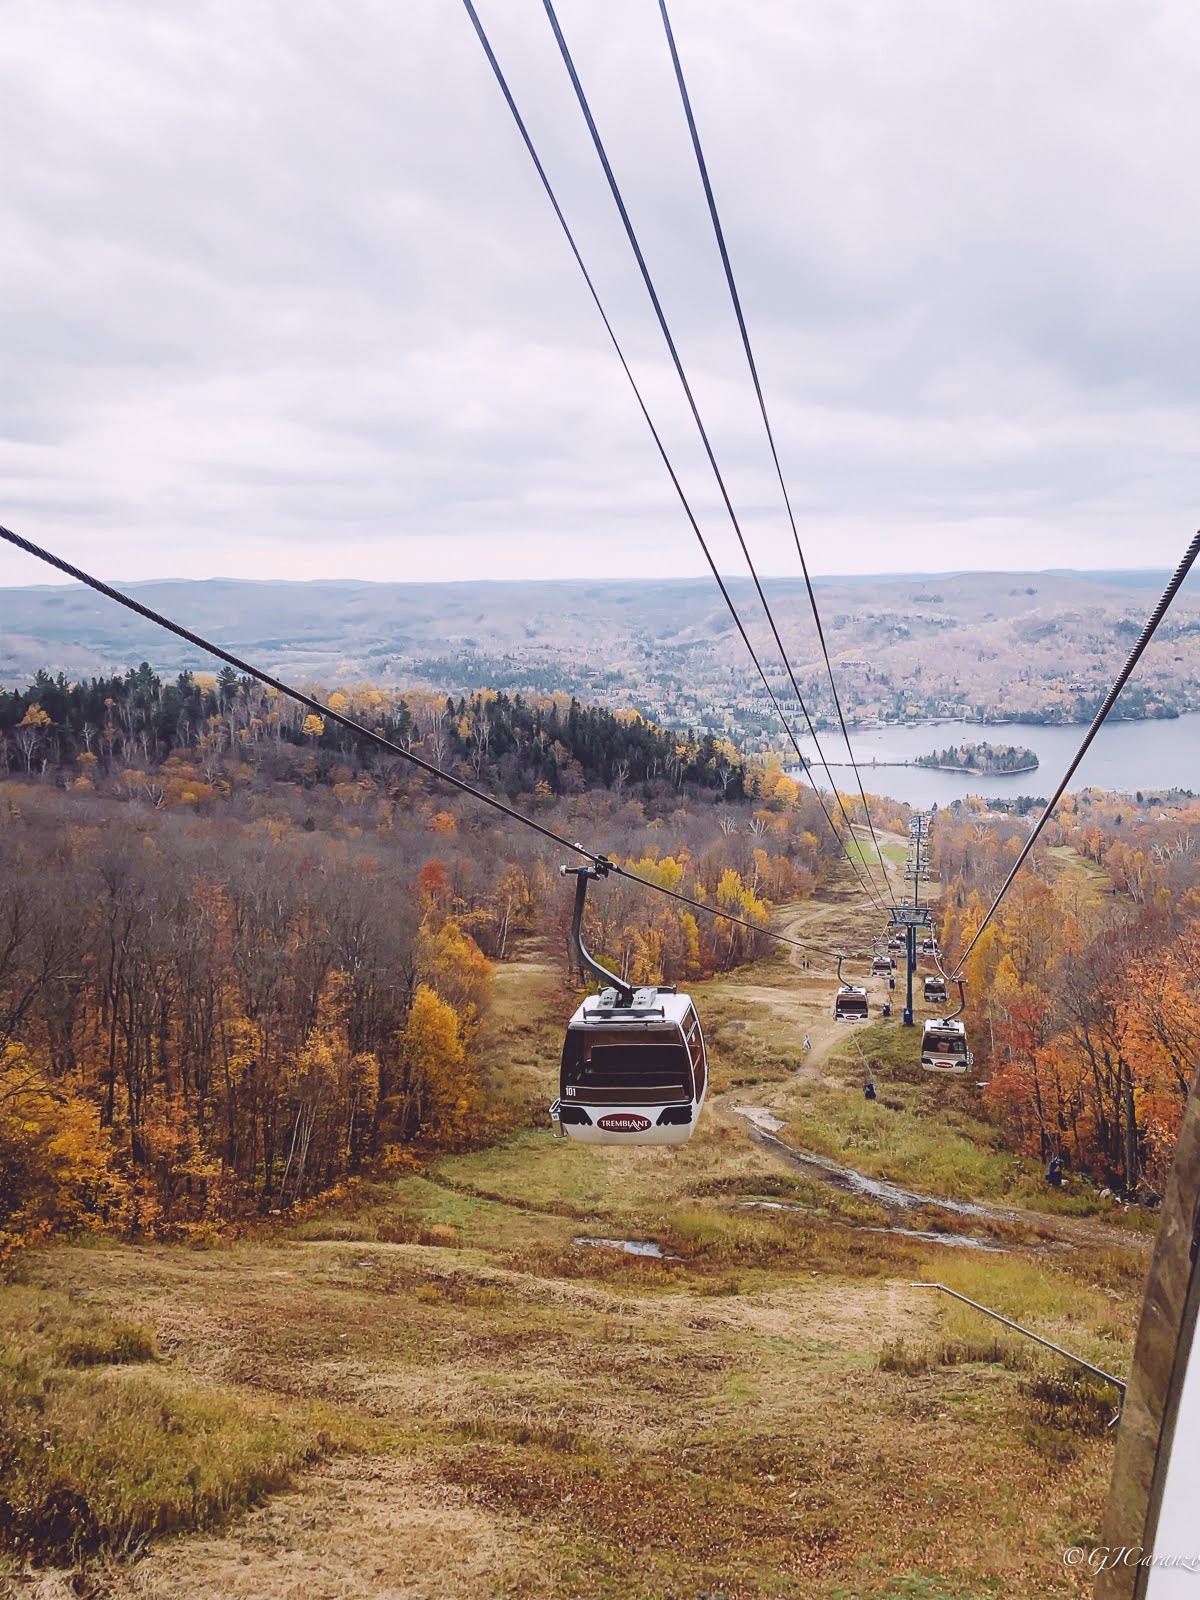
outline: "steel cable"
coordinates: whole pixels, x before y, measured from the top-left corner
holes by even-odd
[[[678,498],[710,570],[773,707],[802,765],[806,762],[794,732],[761,663],[714,558],[642,394],[542,162],[484,28],[472,0],[462,2],[520,136],[557,219],[622,368]],[[847,846],[843,844],[844,852],[864,892],[879,905],[879,896],[873,883],[865,880]],[[841,841],[840,834],[821,793],[813,788],[831,832]]]
[[[882,873],[886,885],[887,869],[871,815],[861,774],[852,748],[813,586],[784,476],[751,342],[692,107],[665,0],[659,0],[659,9],[714,233],[770,451],[794,540],[840,727]]]
[[[680,356],[606,150],[551,0],[542,0],[545,11],[661,331],[716,482],[795,697],[829,782],[837,805],[853,839],[853,827],[829,767],[759,577]],[[871,882],[871,894],[882,910],[889,893],[885,871],[882,899],[870,868],[863,863]],[[802,764],[806,761],[793,736],[792,740]]]
[[[1008,891],[1083,759],[1186,578],[1200,551],[1200,531],[1194,537],[1170,580],[1072,759],[1062,779],[1038,820],[984,917],[951,975],[942,974],[957,982],[969,957]]]
[[[589,849],[453,774],[447,773],[417,754],[205,638],[4,526],[0,526],[0,537],[21,550],[209,654],[355,734],[396,755],[428,775],[485,804],[502,815],[529,828],[564,849],[580,855],[605,872],[611,872],[724,921],[737,924],[774,941],[814,953],[827,954],[825,948],[782,934],[655,883]]]

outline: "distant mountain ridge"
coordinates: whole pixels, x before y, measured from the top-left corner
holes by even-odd
[[[631,704],[675,725],[714,728],[755,743],[778,740],[779,732],[735,627],[711,579],[475,581],[412,584],[361,580],[158,580],[128,585],[141,602],[288,680],[329,684],[364,680],[457,693],[485,687],[532,693],[562,690],[604,704]],[[847,706],[859,718],[961,714],[981,721],[999,712],[1074,721],[1112,679],[1167,573],[1147,572],[927,573],[816,579],[827,642],[840,667]],[[0,589],[0,683],[20,688],[40,667],[78,679],[147,662],[161,674],[211,667],[212,658],[80,586],[35,585]],[[1145,700],[1131,714],[1155,715],[1200,705],[1200,595],[1185,589],[1139,673]],[[832,711],[803,581],[790,577],[763,580],[802,686],[819,716]],[[749,578],[730,578],[729,588],[779,692],[785,687]]]

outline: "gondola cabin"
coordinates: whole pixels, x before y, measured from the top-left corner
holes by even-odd
[[[895,953],[903,950],[905,941],[900,935],[893,935],[888,941],[888,951]]]
[[[836,993],[834,1005],[834,1021],[850,1020],[851,1021],[866,1020],[869,1014],[866,988],[843,984]]]
[[[939,974],[925,977],[923,981],[924,1000],[928,1004],[945,1005],[949,998],[945,978]]]
[[[937,946],[936,939],[932,937],[926,937],[922,939],[920,946],[920,953],[924,956],[934,956],[937,952]]]
[[[895,969],[896,963],[889,955],[879,955],[872,960],[871,971],[872,975],[890,975]]]
[[[956,1020],[929,1019],[923,1024],[921,1064],[926,1070],[954,1073],[965,1073],[973,1064],[973,1055],[968,1049],[964,1024]]]
[[[651,988],[636,989],[629,1004],[622,1004],[615,988],[584,1000],[569,1022],[561,1060],[559,1096],[549,1110],[555,1133],[583,1142],[611,1144],[662,1144],[686,1142],[696,1126],[707,1088],[706,1050],[698,1017],[689,995]]]

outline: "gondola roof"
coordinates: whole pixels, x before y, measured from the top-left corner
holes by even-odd
[[[664,1023],[680,1027],[694,1010],[690,995],[646,988],[635,989],[632,1005],[622,1006],[614,991],[603,991],[599,994],[586,997],[570,1019],[570,1027],[584,1024],[601,1025],[639,1023]]]

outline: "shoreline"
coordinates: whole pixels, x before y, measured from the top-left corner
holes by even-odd
[[[970,777],[1004,777],[1021,775],[1038,771],[1040,767],[1040,762],[1020,767],[999,769],[982,769],[938,764],[918,759],[893,764],[898,766],[916,767],[931,771],[947,772]]]
[[[928,727],[932,728],[958,724],[973,728],[1015,727],[1056,729],[1061,728],[1089,728],[1090,720],[1064,720],[1060,722],[1039,721],[1027,721],[1017,717],[1007,717],[989,721],[958,715],[923,719],[889,721],[869,720],[857,722],[847,717],[847,728],[852,733],[887,731]],[[1128,723],[1133,724],[1176,721],[1185,716],[1200,715],[1200,706],[1175,712],[1168,716],[1132,716],[1110,715],[1106,723]]]
[[[869,761],[858,761],[858,770],[866,769],[905,768],[949,773],[966,777],[1012,777],[1034,772],[1040,770],[1040,762],[1021,767],[995,770],[939,765],[919,760],[894,760],[888,761],[873,759]],[[829,767],[852,771],[850,763],[830,761]],[[822,767],[824,763],[806,762],[805,769],[809,771]]]

